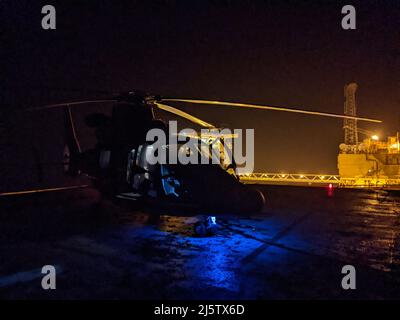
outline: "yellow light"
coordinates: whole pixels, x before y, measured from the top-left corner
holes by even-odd
[[[375,135],[371,136],[371,139],[375,141],[378,141],[379,140],[379,136],[378,135]]]
[[[399,148],[399,144],[397,143],[393,144],[389,147],[394,149]]]
[[[304,175],[300,175],[300,178],[304,178]]]
[[[321,181],[322,180],[325,179],[325,176],[320,176]]]
[[[287,176],[284,174],[282,174],[281,177],[284,178]]]

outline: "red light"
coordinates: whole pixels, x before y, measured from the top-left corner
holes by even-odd
[[[329,197],[333,197],[334,189],[332,184],[331,182],[328,186],[327,192],[327,196]]]

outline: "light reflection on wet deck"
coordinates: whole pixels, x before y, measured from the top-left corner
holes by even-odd
[[[35,220],[35,225],[47,230],[47,237],[36,239],[33,234],[29,234],[29,224],[23,231],[14,226],[21,236],[16,240],[7,232],[2,235],[2,263],[0,267],[0,276],[54,262],[62,266],[64,272],[60,277],[56,297],[81,298],[182,298],[238,299],[267,298],[400,298],[399,247],[400,219],[400,198],[394,194],[349,190],[335,190],[334,197],[327,197],[324,189],[271,187],[263,186],[268,203],[262,214],[245,217],[226,216],[218,218],[220,230],[216,236],[201,238],[194,236],[192,227],[197,217],[176,217],[169,211],[157,218],[144,212],[109,212],[109,208],[99,212],[99,220],[89,227],[93,217],[88,214],[83,220],[76,216],[63,222],[63,218],[52,216],[44,210],[55,211],[51,204],[41,208],[52,224],[65,224],[58,234],[52,226],[43,226]],[[358,271],[359,290],[355,292],[346,292],[340,288],[341,266],[352,263]],[[0,293],[7,297],[47,297],[40,290],[31,290],[32,283],[24,283],[17,286],[4,289]],[[41,204],[36,203],[35,215]]]

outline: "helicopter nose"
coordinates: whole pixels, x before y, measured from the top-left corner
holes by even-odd
[[[241,205],[238,206],[238,207],[242,213],[257,213],[262,211],[265,205],[266,201],[264,196],[263,193],[258,190],[254,189],[249,189],[241,196],[243,197],[239,200]]]
[[[261,212],[263,209],[266,203],[266,201],[264,195],[261,191],[254,189],[249,193],[249,202],[252,203],[252,208],[254,212]]]

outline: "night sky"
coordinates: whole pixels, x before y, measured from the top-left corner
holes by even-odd
[[[400,126],[400,1],[394,1],[204,1],[29,1],[8,0],[0,2],[1,34],[1,107],[3,111],[18,110],[47,103],[102,96],[97,91],[125,91],[137,88],[167,96],[268,104],[339,113],[343,113],[343,85],[355,81],[360,85],[357,94],[358,114],[383,120],[383,125],[360,124],[364,129],[375,130],[383,136],[396,133]],[[336,158],[339,143],[343,140],[342,121],[333,119],[277,112],[238,110],[198,106],[182,106],[187,110],[209,122],[234,128],[254,128],[256,133],[255,171],[276,172],[336,173]],[[29,129],[42,136],[55,135],[61,124],[57,123],[52,127],[49,122],[61,120],[57,115],[42,116]],[[355,5],[357,12],[357,30],[342,30],[341,25],[341,7],[346,4]],[[57,30],[43,30],[41,26],[41,7],[46,4],[53,4],[57,11]],[[23,137],[16,132],[22,123],[15,122],[2,132],[3,136],[8,133],[7,150],[23,147]],[[6,151],[10,154],[21,155],[21,151]]]

